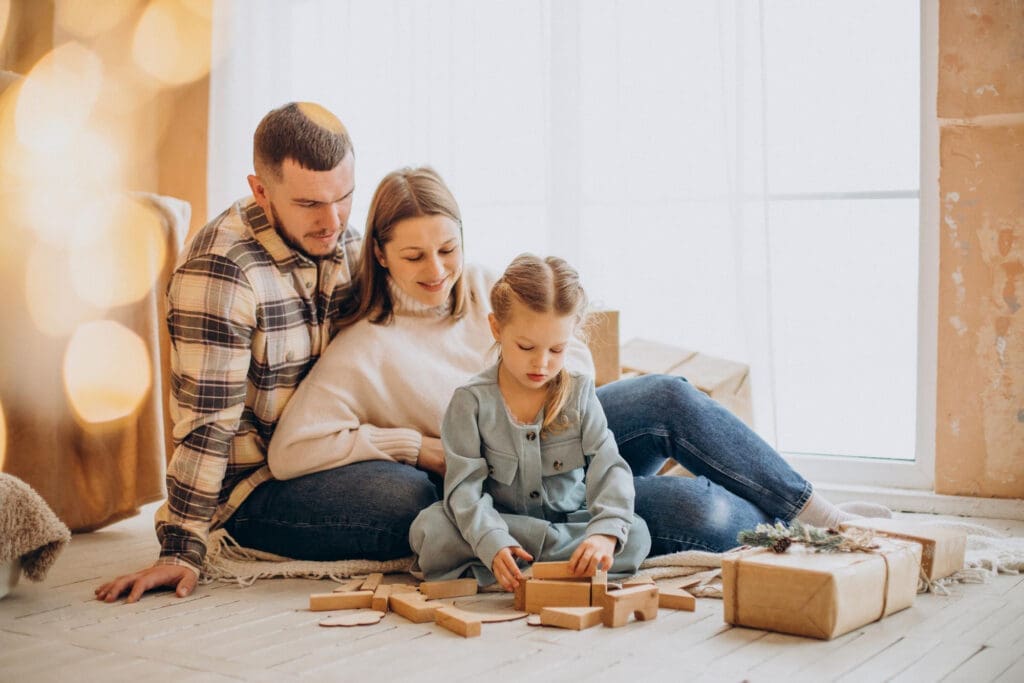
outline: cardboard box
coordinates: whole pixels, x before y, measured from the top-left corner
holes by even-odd
[[[859,519],[841,524],[841,529],[854,528],[871,529],[878,535],[917,542],[922,545],[922,573],[930,582],[949,576],[964,567],[966,544],[966,532],[958,530],[939,528],[904,519]]]
[[[623,376],[660,373],[685,377],[693,385],[726,407],[749,426],[753,428],[753,416],[748,365],[669,345],[642,339],[632,339],[622,346],[620,354]]]
[[[723,592],[725,621],[731,624],[823,639],[831,639],[912,605],[917,589],[922,548],[920,544],[892,539],[878,539],[879,550],[875,552],[854,552],[816,553],[797,543],[781,554],[765,549],[744,551],[723,559]]]

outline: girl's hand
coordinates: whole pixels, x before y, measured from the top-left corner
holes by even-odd
[[[521,547],[517,546],[509,546],[500,550],[495,557],[492,564],[492,572],[498,581],[506,591],[514,591],[523,577],[515,559],[517,557],[529,562],[533,562],[533,556]]]
[[[598,569],[608,570],[613,564],[613,555],[617,541],[614,537],[606,535],[596,534],[588,537],[579,545],[570,558],[569,563],[569,569],[574,575],[579,576],[587,575]]]

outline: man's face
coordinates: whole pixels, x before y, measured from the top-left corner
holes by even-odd
[[[256,201],[263,209],[284,241],[293,248],[314,259],[334,254],[342,229],[346,228],[351,210],[354,187],[354,162],[352,154],[348,154],[335,168],[328,171],[314,171],[303,168],[291,159],[285,159],[281,167],[281,178],[274,178],[269,172],[259,176],[249,176],[249,183]]]

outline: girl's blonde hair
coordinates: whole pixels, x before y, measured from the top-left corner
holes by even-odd
[[[517,302],[538,313],[553,313],[560,316],[575,316],[577,331],[586,313],[588,302],[577,271],[564,260],[557,257],[541,258],[532,254],[522,254],[514,259],[492,288],[490,297],[492,311],[499,325],[507,324],[511,320],[513,302]],[[548,382],[542,435],[553,433],[565,428],[568,421],[562,414],[569,394],[570,384],[567,370],[563,367],[555,378]]]
[[[404,219],[436,215],[447,216],[459,225],[460,249],[463,237],[461,215],[454,196],[438,173],[430,167],[410,168],[406,167],[389,173],[380,182],[374,193],[368,213],[360,261],[351,292],[342,307],[339,325],[345,327],[368,317],[372,324],[389,324],[393,318],[393,304],[387,285],[387,271],[376,258],[374,247],[381,249],[391,240],[394,226]],[[467,288],[461,275],[452,288],[452,315],[457,319],[463,316],[466,310]]]

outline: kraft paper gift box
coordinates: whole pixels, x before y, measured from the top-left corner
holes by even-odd
[[[856,528],[869,529],[881,536],[903,539],[920,543],[922,547],[922,573],[930,582],[949,576],[964,567],[966,544],[966,532],[958,530],[935,527],[910,520],[881,518],[879,519],[859,519],[841,524],[841,529]]]
[[[800,544],[793,544],[784,554],[765,549],[742,551],[722,562],[724,617],[729,624],[823,639],[832,639],[912,605],[917,589],[922,549],[920,544],[892,539],[876,538],[878,549],[872,552],[828,552],[816,553]]]

